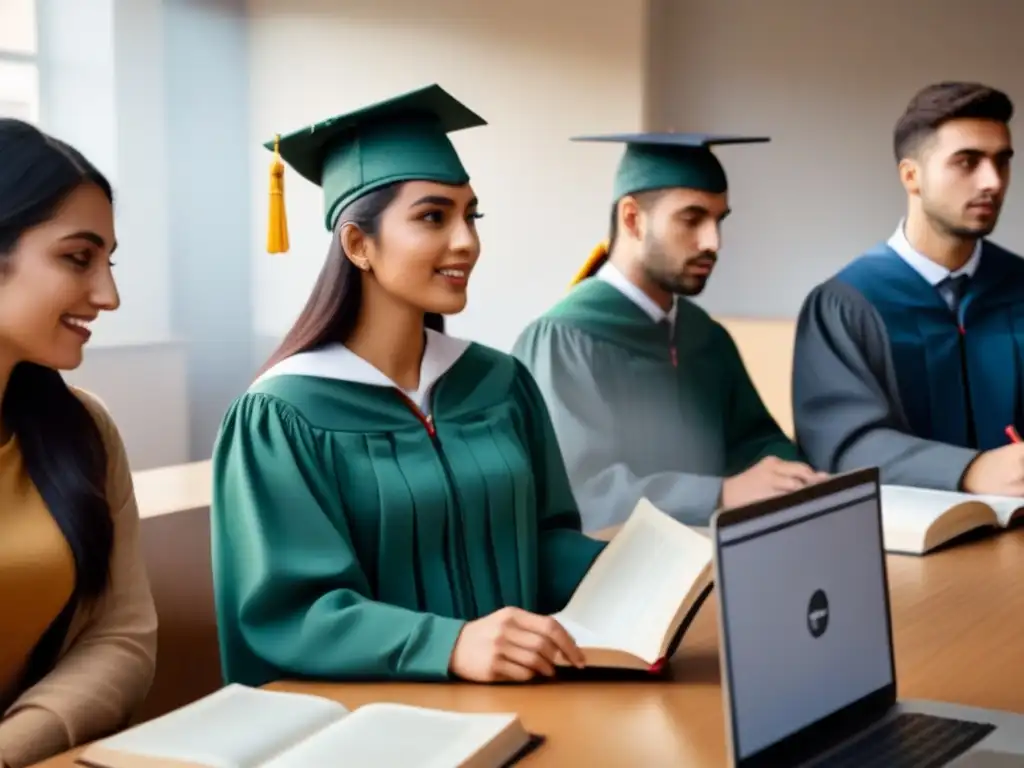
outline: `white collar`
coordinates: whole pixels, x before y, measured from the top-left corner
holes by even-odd
[[[426,410],[430,392],[434,385],[458,360],[469,346],[471,342],[426,329],[426,343],[421,366],[418,390],[409,390],[401,388],[381,371],[340,343],[331,344],[313,351],[296,354],[277,363],[259,377],[254,384],[281,375],[302,375],[399,389],[422,409]]]
[[[614,265],[610,262],[606,262],[598,271],[595,276],[616,288],[645,312],[655,323],[674,318],[675,310],[675,304],[668,313],[664,310],[640,288],[633,283]]]
[[[936,286],[948,277],[953,277],[965,274],[972,277],[980,262],[982,246],[981,238],[977,241],[973,253],[967,262],[960,268],[952,272],[919,252],[911,245],[906,237],[904,229],[905,220],[901,220],[895,232],[888,240],[888,245],[930,284]]]

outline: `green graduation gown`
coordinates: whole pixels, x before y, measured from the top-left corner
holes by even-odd
[[[585,536],[544,402],[528,372],[514,358],[488,348],[429,331],[419,392],[405,392],[341,344],[294,356],[269,371],[229,408],[215,446],[212,539],[215,598],[225,680],[256,686],[280,678],[446,680],[450,655],[463,624],[509,605],[544,614],[561,609],[604,544]]]
[[[730,334],[703,310],[684,298],[677,299],[674,322],[658,323],[619,288],[596,276],[577,284],[567,296],[523,331],[512,350],[533,373],[548,403],[585,527],[589,531],[624,522],[641,496],[683,523],[705,526],[719,504],[723,478],[741,472],[768,455],[798,461],[799,452],[770,415],[752,383]]]

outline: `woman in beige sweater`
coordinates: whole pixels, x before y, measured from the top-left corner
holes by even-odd
[[[93,397],[67,387],[59,372],[79,366],[92,319],[119,306],[110,257],[116,247],[110,184],[78,152],[20,121],[0,120],[0,582],[0,768],[20,768],[122,727],[145,697],[154,674],[157,621],[148,582],[138,551],[138,516],[128,464],[120,437],[102,405]]]

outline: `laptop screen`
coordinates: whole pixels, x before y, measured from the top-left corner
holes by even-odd
[[[717,530],[718,588],[736,762],[755,755],[819,721],[894,683],[884,556],[879,519],[878,485],[861,477],[852,488],[846,477],[824,483],[821,491],[793,495],[766,513],[746,515],[731,524],[720,523]]]

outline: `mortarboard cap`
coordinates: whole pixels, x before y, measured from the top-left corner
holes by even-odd
[[[331,229],[340,211],[358,197],[391,183],[414,180],[426,180],[455,185],[467,184],[469,177],[447,133],[487,123],[438,85],[434,84],[336,116],[269,141],[263,145],[302,176],[323,189],[325,227]],[[272,168],[272,212],[275,193]]]
[[[727,178],[723,167],[710,148],[715,145],[757,143],[769,142],[771,138],[691,133],[662,132],[573,137],[572,141],[621,143],[627,146],[619,163],[614,180],[613,199],[617,201],[627,195],[658,189],[675,188],[690,188],[717,194],[727,191]],[[569,284],[573,286],[594,275],[608,259],[608,242],[597,245]]]
[[[623,196],[656,189],[675,188],[690,188],[717,194],[727,191],[727,181],[724,169],[710,148],[715,145],[770,142],[769,137],[754,137],[692,133],[662,132],[573,137],[573,141],[625,143],[626,148],[618,167],[614,182],[613,199],[618,200]]]

